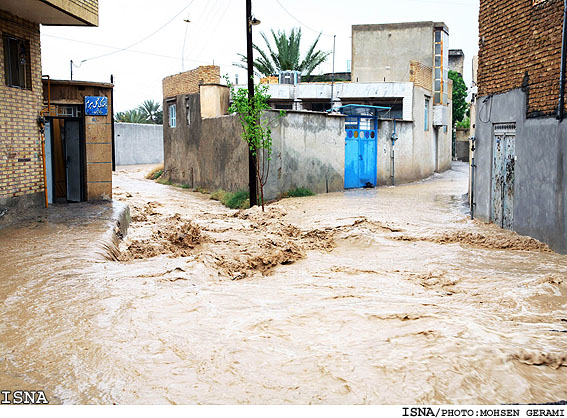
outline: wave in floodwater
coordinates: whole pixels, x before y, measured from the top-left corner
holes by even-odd
[[[121,228],[108,230],[108,223],[91,221],[75,224],[42,222],[0,231],[0,263],[3,267],[0,284],[0,326],[0,388],[41,389],[52,403],[199,403],[456,404],[543,403],[567,399],[567,305],[567,259],[534,240],[465,218],[459,198],[467,188],[464,173],[452,171],[420,184],[284,200],[260,210],[232,211],[203,195],[143,180],[144,171],[130,168],[116,174],[114,196],[130,204],[132,224],[125,237]]]

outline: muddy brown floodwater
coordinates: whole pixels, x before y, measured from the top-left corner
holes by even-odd
[[[118,247],[103,241],[105,223],[45,222],[0,230],[0,388],[5,389],[43,389],[53,403],[194,403],[463,404],[540,403],[567,400],[567,257],[554,253],[537,241],[467,219],[462,198],[467,186],[466,166],[458,165],[451,171],[416,184],[284,200],[267,207],[265,215],[258,210],[232,211],[200,194],[144,180],[148,167],[120,169],[114,179],[116,199],[129,203],[133,219],[127,236]]]

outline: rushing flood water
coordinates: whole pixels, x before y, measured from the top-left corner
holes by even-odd
[[[567,399],[567,257],[556,254],[537,242],[466,218],[461,197],[466,191],[465,166],[418,184],[284,200],[268,207],[265,215],[256,210],[233,212],[203,195],[143,180],[144,170],[121,170],[115,178],[115,196],[132,206],[132,225],[120,248],[100,257],[105,222],[58,222],[53,220],[0,230],[0,389],[43,389],[53,403],[334,403],[410,404],[542,403]]]

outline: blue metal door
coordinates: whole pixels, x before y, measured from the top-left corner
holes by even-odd
[[[379,106],[360,105],[348,104],[338,109],[346,116],[345,123],[346,132],[345,143],[345,189],[368,187],[375,187],[377,184],[377,153],[378,119],[381,113],[391,109]]]
[[[346,129],[345,152],[345,189],[367,187],[375,187],[377,183],[377,133],[375,129],[368,130],[358,129]]]

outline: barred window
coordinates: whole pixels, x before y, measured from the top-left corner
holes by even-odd
[[[30,48],[30,42],[26,40],[18,38],[5,33],[3,35],[4,56],[5,66],[5,82],[7,86],[31,90],[31,71]]]

